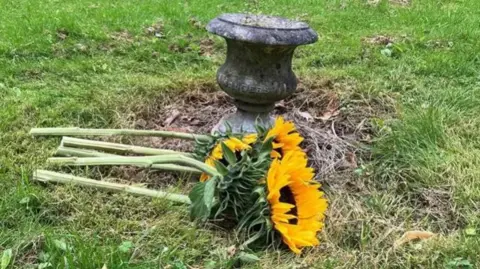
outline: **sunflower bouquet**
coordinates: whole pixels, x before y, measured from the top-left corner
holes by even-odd
[[[257,132],[250,134],[241,134],[228,132],[204,135],[162,131],[105,129],[57,128],[33,128],[30,133],[35,136],[44,135],[60,135],[64,136],[56,154],[67,157],[48,158],[49,163],[60,165],[81,166],[98,165],[128,165],[146,168],[199,174],[199,180],[187,196],[116,183],[100,181],[46,170],[37,170],[33,175],[34,180],[45,182],[70,183],[111,190],[164,198],[176,202],[190,204],[190,217],[199,222],[214,221],[225,227],[234,228],[244,247],[278,245],[282,243],[298,255],[304,248],[319,245],[317,235],[324,225],[324,214],[327,208],[327,201],[320,190],[321,185],[314,180],[314,170],[308,166],[307,156],[300,146],[303,139],[293,123],[278,117],[272,127],[256,126]],[[68,137],[67,135],[142,135],[180,138],[196,140],[194,153],[180,152]]]
[[[197,142],[195,157],[219,172],[218,176],[211,176],[205,173],[201,174],[200,181],[194,187],[189,196],[192,203],[191,210],[191,217],[198,220],[222,220],[235,224],[235,230],[245,238],[244,245],[259,243],[263,246],[282,242],[298,255],[304,248],[319,245],[317,234],[323,227],[324,214],[327,208],[327,201],[320,190],[320,184],[314,181],[314,170],[307,165],[307,156],[300,146],[303,139],[296,129],[294,124],[278,117],[270,130],[258,125],[256,134],[217,134],[207,143]]]

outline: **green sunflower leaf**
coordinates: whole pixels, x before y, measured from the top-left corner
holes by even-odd
[[[189,197],[192,203],[190,213],[191,218],[203,221],[207,220],[210,215],[214,202],[215,190],[217,179],[218,178],[214,177],[204,182],[198,182],[193,188],[189,194]]]
[[[222,163],[216,160],[214,161],[215,169],[222,175],[227,175],[229,172],[228,168]]]
[[[270,158],[270,154],[273,149],[273,141],[274,137],[271,137],[265,141],[262,145],[259,152],[259,159],[263,159],[267,157]]]
[[[223,143],[221,144],[223,155],[223,156],[227,162],[231,165],[235,164],[237,160],[235,154],[231,149],[227,147],[225,143]]]
[[[211,179],[206,181],[204,191],[204,195],[203,199],[209,210],[211,210],[212,207],[214,202],[215,189],[217,181],[217,177],[216,179],[215,177]]]
[[[225,129],[225,133],[230,134],[232,133],[232,126],[230,122],[229,121],[225,121],[224,124],[226,131]]]
[[[266,133],[267,131],[267,130],[263,125],[257,124],[256,123],[255,128],[258,134],[262,135]]]

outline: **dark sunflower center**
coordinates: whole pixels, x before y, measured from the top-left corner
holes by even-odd
[[[277,148],[273,150],[280,154],[281,157],[279,158],[282,158],[284,154],[283,155],[283,150],[282,147],[278,148]],[[276,143],[280,143],[278,141],[274,140]]]
[[[297,217],[298,217],[297,213],[297,209],[295,199],[293,194],[291,190],[288,186],[286,186],[281,189],[280,190],[280,202],[291,204],[295,206],[287,212],[287,214],[291,214]],[[289,220],[289,224],[295,225],[298,221],[295,217],[295,219],[291,219]]]
[[[283,157],[283,152],[282,148],[278,148],[273,150],[280,154],[281,157]]]

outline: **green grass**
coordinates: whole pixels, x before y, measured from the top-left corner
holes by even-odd
[[[475,0],[423,0],[404,7],[383,1],[377,5],[368,5],[366,1],[306,0],[224,1],[218,0],[162,1],[56,1],[0,0],[0,181],[0,250],[13,249],[13,257],[9,268],[38,268],[39,264],[50,264],[52,268],[128,268],[172,268],[200,267],[221,268],[230,263],[225,249],[236,242],[232,235],[209,227],[196,227],[188,220],[185,208],[161,201],[66,186],[40,186],[29,181],[33,169],[41,167],[58,143],[57,139],[33,139],[27,135],[30,128],[43,126],[122,127],[129,126],[128,113],[168,89],[183,89],[214,80],[215,71],[223,61],[225,47],[221,39],[216,38],[212,57],[201,56],[200,41],[211,36],[193,22],[204,24],[222,12],[261,12],[306,20],[321,35],[318,43],[298,49],[294,63],[296,74],[303,80],[313,81],[328,79],[339,85],[343,105],[362,101],[379,110],[387,108],[387,99],[395,107],[368,119],[375,131],[369,158],[363,159],[364,173],[344,172],[338,184],[326,185],[326,193],[331,202],[326,228],[322,235],[322,246],[300,257],[278,250],[256,253],[262,257],[261,263],[246,267],[284,268],[480,268],[480,237],[464,231],[480,230],[478,211],[480,203],[480,97],[479,18],[475,11],[480,9],[480,2]],[[439,233],[435,239],[394,249],[392,243],[406,231],[417,229]],[[381,55],[385,45],[367,43],[362,39],[384,34],[395,39],[392,57]],[[144,33],[144,29],[153,24],[163,24],[164,39],[160,39]],[[466,267],[455,267],[455,261],[462,261]],[[174,47],[187,50],[183,53],[172,51]]]

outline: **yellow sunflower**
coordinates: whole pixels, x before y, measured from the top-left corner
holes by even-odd
[[[247,144],[250,145],[256,142],[258,137],[258,135],[256,133],[246,134],[242,139],[242,142]]]
[[[266,140],[274,136],[273,143],[273,149],[271,153],[271,158],[282,158],[284,154],[290,151],[295,151],[299,154],[304,154],[302,150],[299,145],[304,140],[297,131],[295,126],[293,122],[283,120],[283,117],[280,116],[276,118],[274,125],[268,132],[265,139]]]
[[[323,193],[319,190],[320,185],[312,180],[313,174],[305,170],[300,173],[296,173],[292,167],[302,167],[304,160],[289,155],[288,158],[273,160],[268,172],[267,181],[268,194],[267,199],[270,205],[271,213],[271,217],[275,229],[281,234],[283,242],[294,252],[300,254],[303,247],[314,246],[320,244],[316,234],[323,228],[324,214],[327,208],[327,200],[323,198]]]
[[[306,183],[311,182],[315,174],[313,168],[307,166],[307,162],[308,162],[306,154],[305,155],[302,151],[300,155],[298,151],[288,151],[283,157],[281,162],[286,172],[290,176],[290,180],[295,181],[302,182]]]
[[[244,150],[248,150],[251,149],[250,144],[253,144],[257,139],[257,134],[248,134],[243,137],[242,140],[234,137],[230,137],[220,142],[215,146],[210,155],[206,158],[205,163],[211,167],[215,167],[214,161],[218,161],[223,159],[223,153],[221,145],[222,142],[231,150],[234,152],[240,152]],[[200,181],[203,182],[207,180],[210,176],[204,172],[200,177]]]

